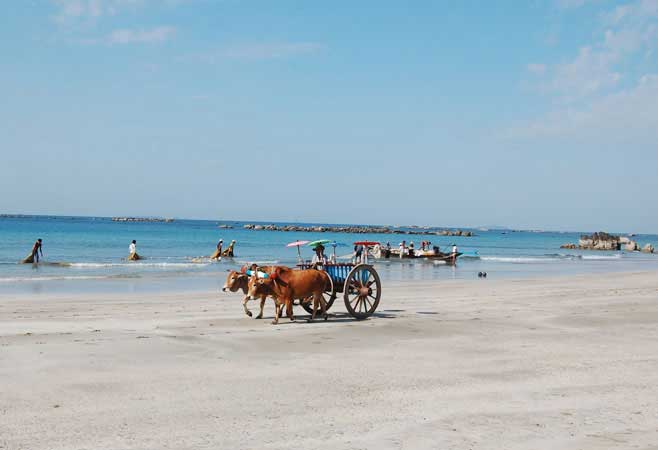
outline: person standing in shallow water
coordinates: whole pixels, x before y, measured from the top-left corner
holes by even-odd
[[[217,244],[215,253],[211,256],[211,259],[215,260],[219,260],[220,259],[222,255],[223,239],[220,239],[218,243]]]
[[[132,241],[129,247],[129,255],[128,260],[134,261],[137,260],[141,259],[139,255],[137,254],[136,249],[136,240],[132,240]]]
[[[42,239],[38,238],[36,242],[34,243],[32,251],[32,256],[34,260],[38,263],[39,261],[39,256],[43,257],[42,248]]]
[[[40,258],[39,257],[43,258],[42,247],[42,239],[38,238],[35,242],[32,249],[30,254],[23,260],[23,263],[38,263]]]

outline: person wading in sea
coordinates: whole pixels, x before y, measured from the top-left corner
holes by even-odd
[[[136,240],[132,240],[132,241],[129,247],[129,255],[128,260],[132,261],[136,261],[142,258],[137,254],[136,249]]]
[[[229,245],[227,249],[223,250],[222,255],[223,256],[230,257],[234,257],[234,247],[236,243],[236,241],[234,240],[232,240]]]
[[[217,244],[215,253],[211,256],[211,259],[214,260],[218,260],[220,259],[222,255],[223,239],[222,240],[221,238]]]
[[[40,258],[39,257],[43,258],[42,247],[42,240],[40,237],[34,244],[30,254],[23,260],[23,263],[38,263]]]

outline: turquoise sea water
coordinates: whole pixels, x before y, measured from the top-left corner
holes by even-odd
[[[477,279],[478,271],[486,271],[490,278],[519,278],[574,274],[658,269],[658,255],[618,252],[594,252],[560,249],[560,244],[577,241],[581,233],[535,232],[518,232],[499,230],[474,230],[475,237],[457,237],[327,233],[280,232],[243,229],[244,222],[179,220],[170,223],[150,222],[113,222],[110,218],[31,216],[14,218],[0,217],[0,294],[97,290],[127,292],[170,290],[214,289],[222,286],[226,271],[250,262],[291,265],[296,264],[296,250],[284,246],[289,242],[297,240],[331,239],[343,244],[337,248],[337,256],[350,255],[354,240],[390,241],[394,247],[403,239],[415,242],[417,249],[421,240],[429,240],[445,249],[454,242],[467,256],[461,258],[456,268],[427,261],[380,260],[374,264],[384,280],[425,279]],[[217,263],[194,259],[212,254],[218,239],[222,237],[226,246],[233,238],[237,241],[235,258],[226,258]],[[27,255],[37,237],[43,238],[44,262],[67,264],[63,266],[45,264],[36,266],[17,263]],[[148,258],[138,262],[125,261],[131,239],[137,240],[139,254]],[[658,235],[639,235],[632,238],[641,244],[652,243],[658,246]],[[306,248],[303,255],[310,259],[313,253]],[[220,229],[219,225],[230,225],[233,229]]]

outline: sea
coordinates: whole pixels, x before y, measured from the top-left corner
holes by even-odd
[[[118,222],[106,217],[24,216],[0,217],[0,295],[81,292],[113,292],[131,294],[146,292],[180,292],[218,290],[223,284],[227,271],[237,269],[247,263],[295,265],[297,261],[297,248],[286,247],[288,243],[300,240],[328,239],[337,242],[336,255],[340,261],[350,261],[354,241],[367,240],[390,244],[396,248],[402,238],[420,248],[420,241],[427,240],[447,251],[454,243],[464,255],[454,267],[427,260],[375,260],[374,264],[383,282],[405,280],[478,280],[478,273],[487,272],[487,279],[520,279],[579,274],[658,270],[658,254],[568,250],[560,249],[561,244],[578,242],[579,236],[590,232],[562,232],[497,229],[462,229],[474,232],[472,237],[424,235],[380,234],[358,234],[323,232],[290,232],[244,229],[245,221],[177,220],[170,222]],[[225,248],[231,240],[236,240],[235,257],[212,263],[209,259],[219,239],[223,239]],[[36,265],[19,263],[30,251],[36,238],[43,238],[43,264]],[[136,262],[127,261],[129,243],[135,239],[138,251],[146,259]],[[658,246],[658,235],[636,235],[631,238],[642,246],[648,242]],[[313,253],[309,247],[300,247],[303,258],[310,259]],[[345,224],[298,224],[291,225],[309,225],[332,226]],[[248,222],[258,226],[272,223]],[[399,226],[400,230],[419,230]],[[327,245],[327,254],[333,250]]]

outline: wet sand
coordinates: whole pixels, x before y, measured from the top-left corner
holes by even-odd
[[[509,281],[491,280],[387,283],[377,316],[359,323],[347,317],[339,300],[334,307],[335,316],[326,322],[269,324],[274,309],[268,301],[265,321],[245,317],[237,294],[215,293],[123,295],[99,294],[8,296],[0,297],[0,449],[332,449],[541,449],[658,448],[658,272]]]

